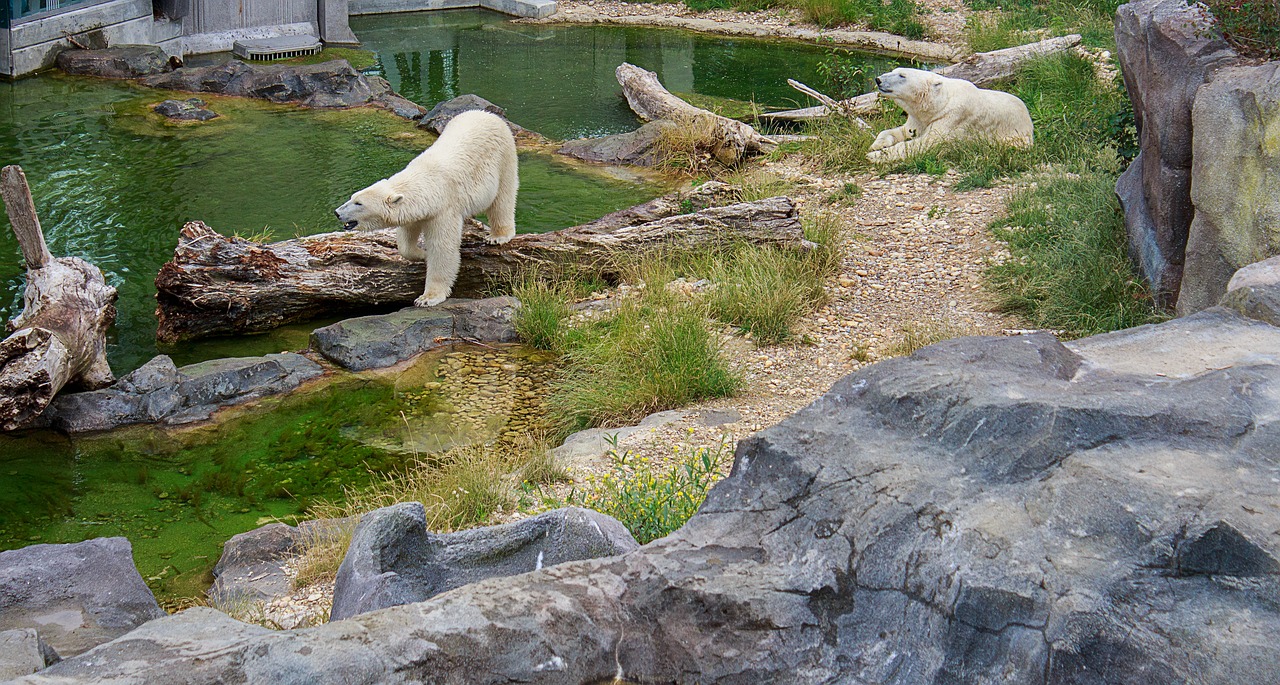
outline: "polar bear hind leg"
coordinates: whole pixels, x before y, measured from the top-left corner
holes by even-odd
[[[503,244],[511,240],[516,235],[515,218],[515,210],[518,187],[518,178],[517,167],[513,164],[503,166],[499,182],[498,191],[492,204],[484,211],[489,221],[489,234],[486,239],[490,244]]]
[[[461,216],[455,215],[448,217],[438,217],[430,220],[424,232],[426,253],[426,273],[424,293],[413,303],[418,307],[428,307],[438,305],[448,298],[458,274],[460,265],[460,246],[463,220]]]

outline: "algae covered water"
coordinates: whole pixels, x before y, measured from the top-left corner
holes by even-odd
[[[137,426],[100,436],[71,439],[46,432],[0,436],[0,550],[33,544],[76,542],[94,537],[125,536],[132,541],[135,563],[150,586],[164,600],[201,595],[212,581],[210,571],[220,555],[222,542],[234,535],[276,520],[292,522],[318,499],[341,500],[345,487],[360,487],[381,474],[398,470],[418,458],[454,445],[499,439],[536,429],[550,368],[539,354],[514,349],[464,349],[432,353],[394,376],[346,375],[323,388],[274,399],[219,424],[180,431]]]

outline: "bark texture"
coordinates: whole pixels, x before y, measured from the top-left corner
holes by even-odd
[[[46,245],[25,176],[21,168],[13,164],[0,171],[0,191],[28,269],[23,312],[7,325],[12,335],[0,342],[0,430],[12,430],[29,425],[63,387],[72,384],[92,389],[106,385],[114,380],[105,355],[105,332],[115,320],[115,289],[106,284],[100,269],[76,257],[53,258]]]

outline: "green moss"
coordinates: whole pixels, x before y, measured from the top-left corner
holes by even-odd
[[[362,71],[376,65],[379,57],[376,52],[356,48],[326,47],[317,54],[269,61],[274,64],[311,65],[341,59],[347,61],[354,69]]]

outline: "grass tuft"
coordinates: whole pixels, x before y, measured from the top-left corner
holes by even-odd
[[[696,302],[680,301],[657,281],[647,281],[643,297],[624,300],[617,309],[605,317],[587,324],[580,343],[564,355],[565,370],[554,382],[549,402],[552,423],[559,435],[594,426],[634,422],[654,412],[675,408],[703,399],[729,396],[736,391],[740,382],[723,357],[718,339],[709,328],[705,309]]]
[[[1015,194],[1008,203],[1008,216],[993,226],[996,236],[1007,243],[1011,256],[1006,262],[989,267],[987,277],[1004,310],[1025,316],[1035,327],[1062,330],[1067,338],[1075,338],[1155,322],[1163,318],[1126,257],[1123,217],[1114,194],[1114,175],[1101,171],[1041,180],[1038,184]]]

